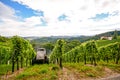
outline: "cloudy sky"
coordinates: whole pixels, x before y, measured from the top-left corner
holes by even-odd
[[[120,30],[120,0],[0,0],[0,35],[5,36],[11,36],[15,35],[24,36],[63,36],[69,35],[67,36],[76,35],[93,35],[109,31],[115,30]]]

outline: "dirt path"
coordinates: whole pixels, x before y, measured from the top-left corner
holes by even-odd
[[[96,79],[99,80],[120,80],[120,74],[116,74],[118,75],[113,75],[106,78]]]
[[[71,71],[66,68],[63,68],[62,72],[61,72],[58,74],[59,78],[58,80],[81,80],[79,79],[78,79],[76,75]]]
[[[105,78],[97,78],[99,79],[95,78],[90,78],[92,77],[84,78],[80,78],[80,74],[78,72],[78,74],[75,72],[68,69],[64,67],[61,71],[61,72],[58,73],[58,80],[120,80],[120,74],[116,73],[114,73],[109,69],[106,68],[106,72],[109,73],[103,77]]]

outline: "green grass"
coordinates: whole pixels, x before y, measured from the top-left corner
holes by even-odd
[[[116,72],[119,72],[120,74],[120,64],[114,64],[111,62],[112,63],[107,63],[102,61],[96,64],[98,64],[97,66],[89,65],[91,64],[84,65],[84,63],[64,63],[63,66],[69,70],[74,73],[79,73],[79,75],[78,76],[82,78],[92,78],[94,79],[104,76],[106,72],[105,73],[105,69],[106,67]],[[18,80],[58,80],[58,72],[60,72],[60,69],[58,65],[50,64],[44,64],[40,65],[37,65],[31,66],[27,68],[26,68],[19,74],[18,75],[11,78],[9,79]],[[4,75],[2,74],[6,74],[6,70],[11,70],[11,65],[7,66],[9,65],[0,65],[0,72],[3,72],[0,74]]]
[[[102,61],[103,62],[99,62],[99,65],[105,66],[116,72],[120,73],[120,64],[116,64],[111,62],[107,63]]]
[[[11,65],[0,65],[0,75],[4,75],[5,74],[9,71],[11,71]]]
[[[117,40],[97,40],[96,42],[98,47],[104,46],[110,44],[111,43],[120,42],[120,39],[115,39]]]
[[[75,74],[76,72],[79,73],[79,77],[84,78],[90,77],[95,78],[101,77],[105,75],[105,67],[107,67],[111,69],[110,67],[112,67],[109,65],[107,65],[109,64],[105,65],[106,63],[105,62],[103,66],[103,64],[99,64],[96,66],[91,65],[89,64],[85,65],[82,63],[65,63],[64,66],[65,67],[70,70],[74,72]],[[116,66],[111,66],[114,68],[114,70],[117,66],[118,68],[117,64]],[[120,68],[120,67],[119,67],[119,68]]]
[[[24,80],[22,79],[29,80],[56,80],[57,78],[57,72],[59,69],[60,68],[56,65],[51,64],[47,65],[49,64],[44,64],[42,65],[35,65],[25,69],[23,72],[16,76],[16,79],[19,79]]]

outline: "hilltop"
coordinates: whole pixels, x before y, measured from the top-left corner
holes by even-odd
[[[77,36],[57,36],[43,37],[26,37],[26,39],[29,39],[33,42],[39,43],[50,42],[56,42],[57,39],[62,39],[60,38],[67,40],[80,40],[78,41],[83,42],[91,40],[98,40],[101,38],[99,37],[106,36],[113,36],[114,32],[115,31],[109,31],[111,32],[107,32],[99,34],[92,36],[83,36],[85,35]],[[119,37],[120,34],[120,31],[117,31]]]

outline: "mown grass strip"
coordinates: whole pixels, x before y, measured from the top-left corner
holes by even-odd
[[[59,69],[60,68],[56,65],[50,64],[43,64],[41,65],[35,65],[25,69],[23,72],[16,76],[16,79],[20,79],[31,80],[56,80],[57,78],[57,72]]]

